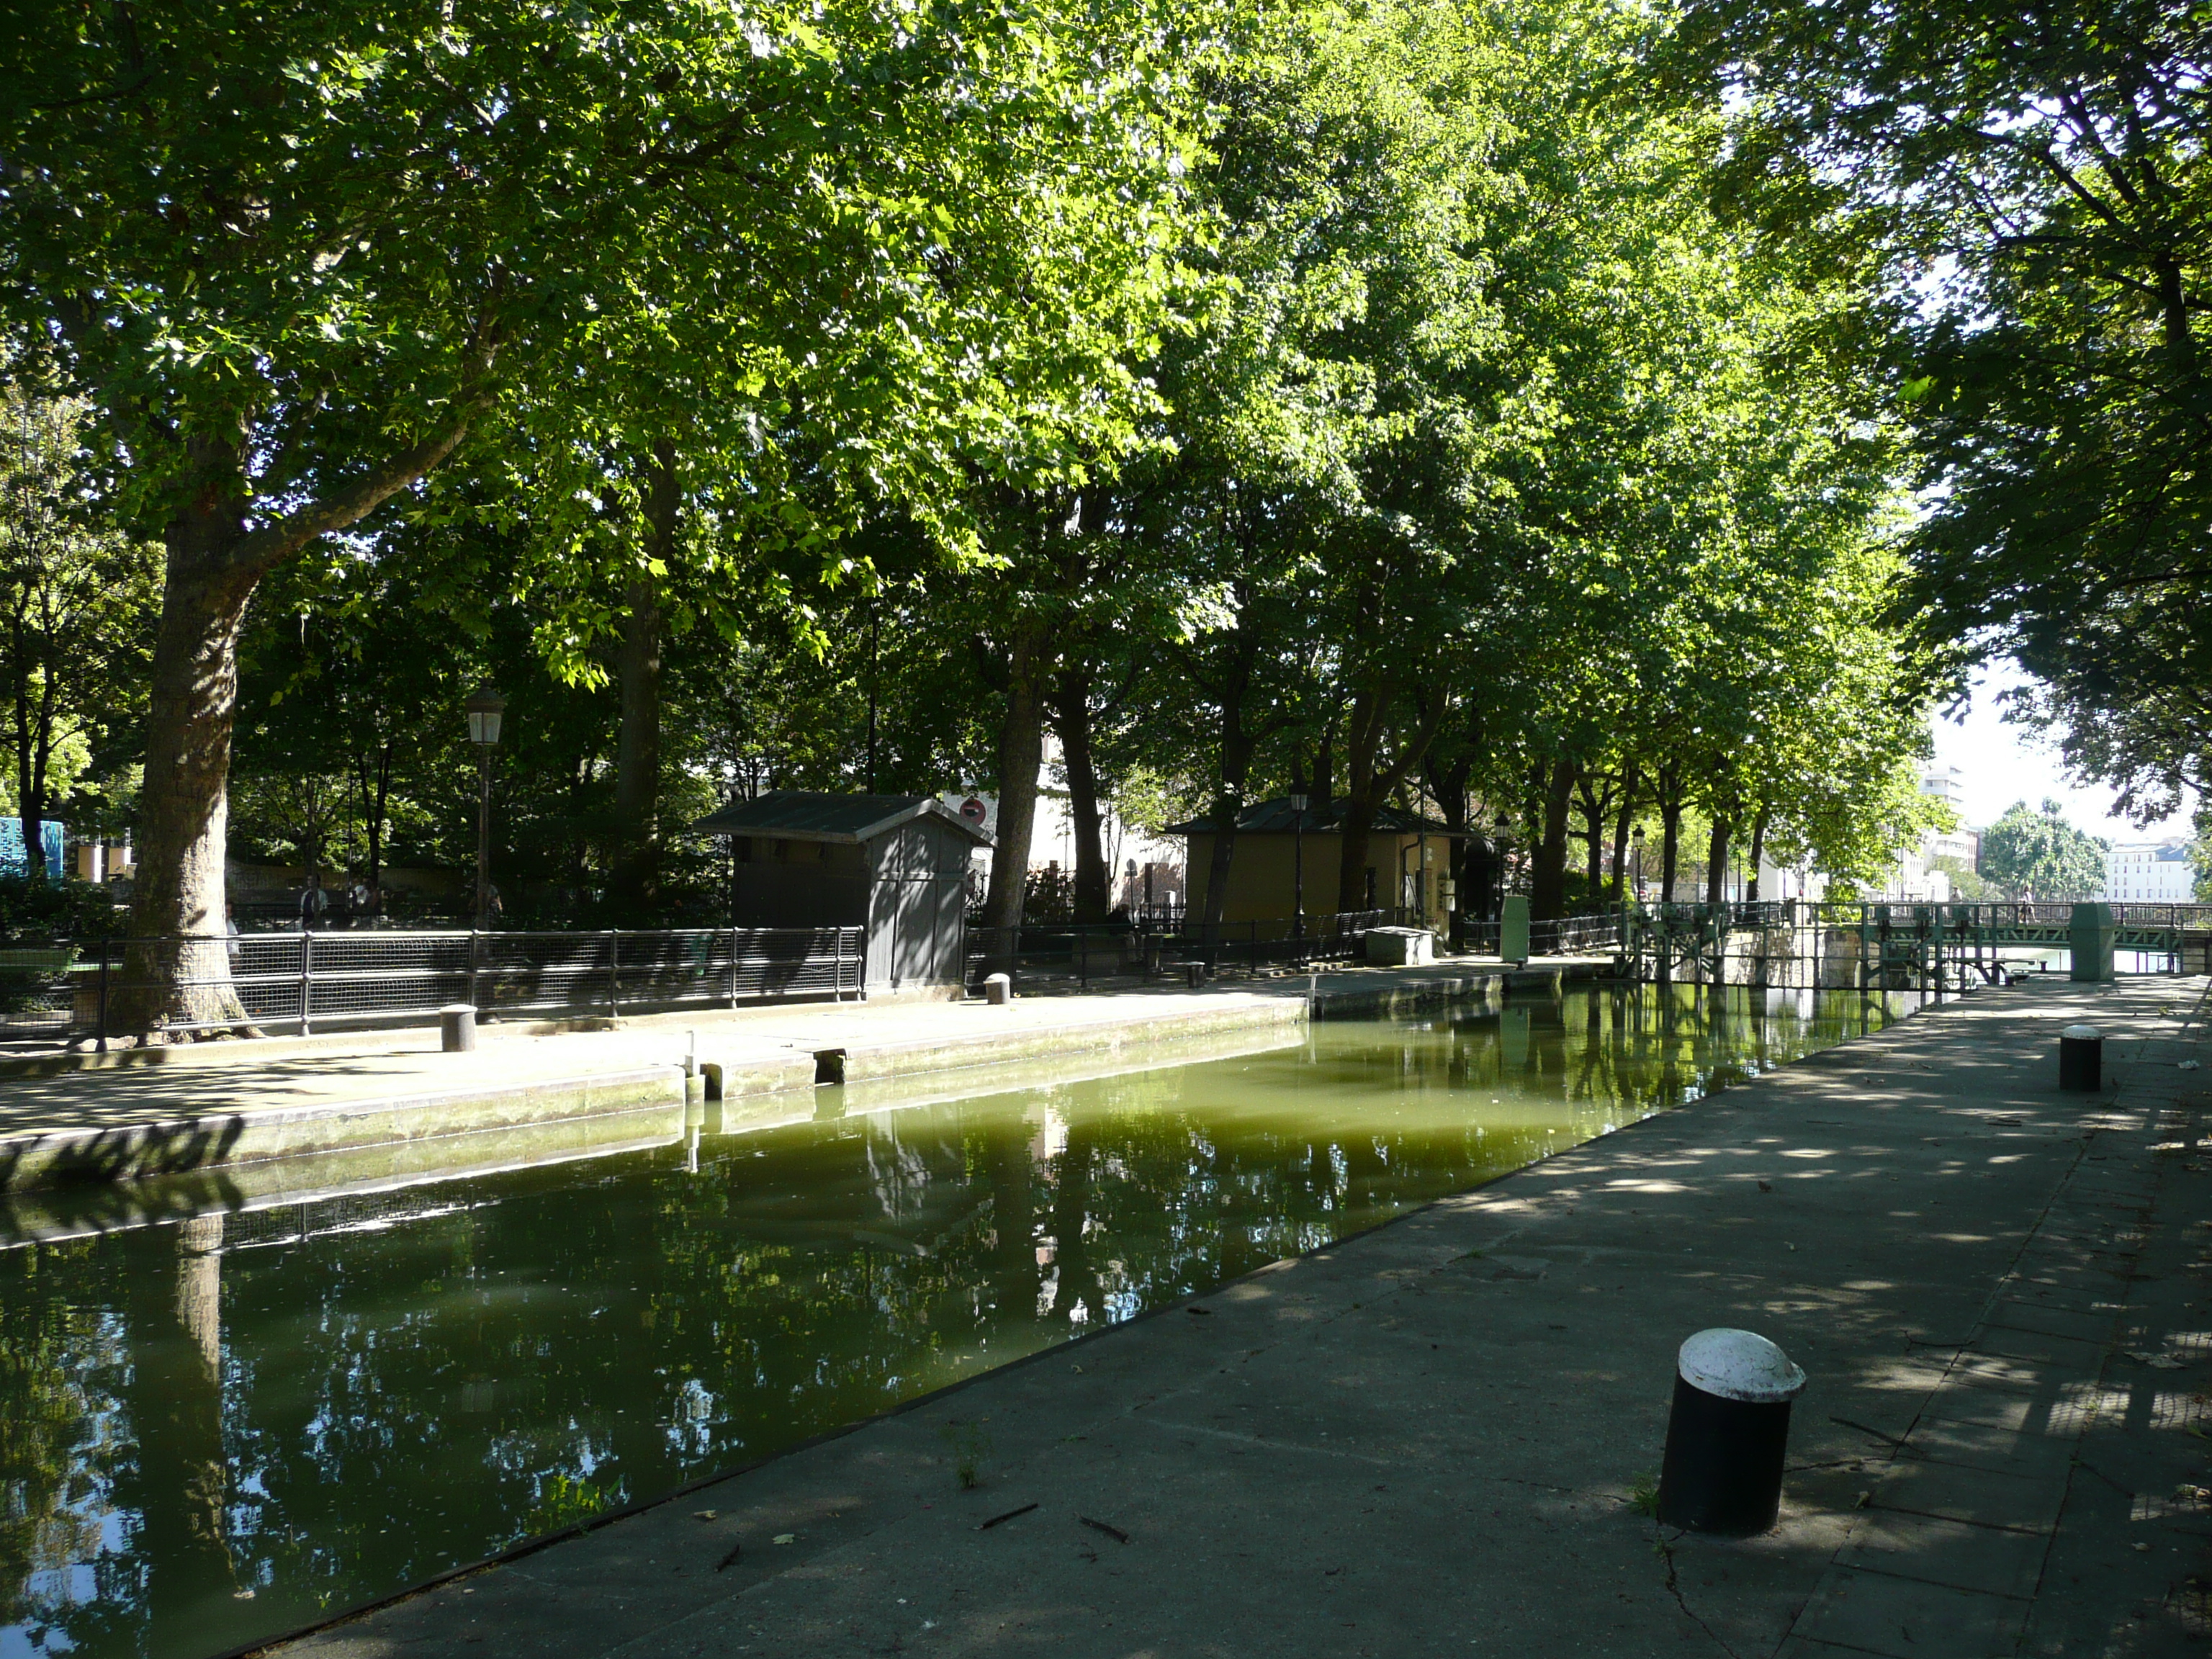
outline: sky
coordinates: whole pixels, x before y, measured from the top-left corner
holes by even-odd
[[[1962,814],[1970,827],[1986,827],[2019,799],[2037,806],[2045,797],[2056,797],[2070,823],[2090,834],[2115,842],[2186,839],[2191,832],[2187,808],[2163,824],[2140,830],[2112,812],[2112,792],[2104,787],[2084,785],[2065,775],[2056,750],[2039,743],[2032,732],[2002,720],[1996,698],[2006,689],[2027,684],[2027,678],[2009,662],[2002,662],[1977,675],[1961,724],[1937,716],[1934,729],[1936,763],[1958,767],[1963,790]]]

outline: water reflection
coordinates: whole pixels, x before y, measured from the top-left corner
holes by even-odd
[[[1322,1023],[1296,1046],[1256,1054],[895,1110],[848,1110],[839,1091],[821,1090],[814,1118],[741,1134],[686,1133],[661,1150],[187,1221],[0,1252],[0,1654],[205,1654],[275,1632],[717,1468],[763,1455],[985,1367],[1302,1251],[1836,1040],[1887,1015],[1852,995],[1727,992],[1682,986],[1671,994],[1598,992],[1409,1023]]]

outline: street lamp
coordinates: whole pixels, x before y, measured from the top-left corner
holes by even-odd
[[[1643,901],[1641,870],[1641,860],[1646,833],[1643,825],[1639,824],[1633,829],[1631,837],[1633,859],[1633,890],[1636,901],[1640,905]]]
[[[1304,933],[1304,915],[1303,902],[1303,834],[1304,818],[1309,805],[1309,796],[1302,791],[1293,791],[1286,797],[1294,818],[1294,938],[1303,939]]]
[[[481,931],[488,925],[490,901],[490,885],[489,878],[491,756],[500,739],[505,700],[497,691],[486,685],[474,692],[465,701],[470,740],[477,749],[480,764],[480,792],[475,912],[475,927]]]

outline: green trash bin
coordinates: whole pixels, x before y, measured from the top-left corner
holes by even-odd
[[[1507,963],[1525,963],[1530,957],[1530,927],[1528,898],[1522,895],[1507,895],[1503,898],[1501,907],[1500,956]]]

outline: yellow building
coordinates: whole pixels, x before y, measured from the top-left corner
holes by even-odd
[[[1222,920],[1231,922],[1291,917],[1300,905],[1309,917],[1378,908],[1401,910],[1422,920],[1440,921],[1445,910],[1443,885],[1449,875],[1450,842],[1468,836],[1439,822],[1386,806],[1378,810],[1368,839],[1363,879],[1350,894],[1340,894],[1342,802],[1312,803],[1301,813],[1293,811],[1286,799],[1278,798],[1250,805],[1238,815]],[[1217,831],[1215,821],[1202,817],[1170,827],[1170,832],[1187,837],[1188,903],[1191,915],[1204,914]]]

